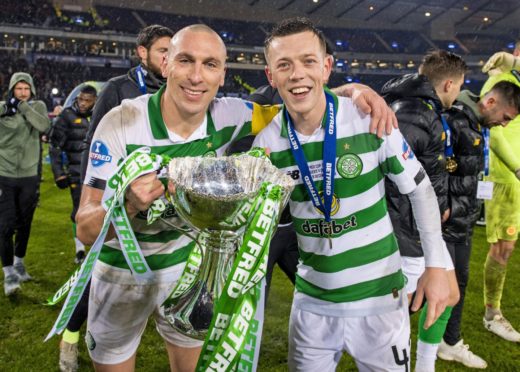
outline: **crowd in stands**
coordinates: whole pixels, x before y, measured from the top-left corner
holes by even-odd
[[[271,28],[272,24],[258,22],[229,20],[193,16],[177,15],[151,10],[139,10],[94,4],[92,8],[81,11],[74,11],[54,5],[48,0],[39,1],[35,0],[20,1],[14,0],[3,0],[0,4],[0,24],[30,24],[41,27],[93,33],[116,33],[136,35],[141,27],[151,24],[162,24],[174,30],[196,23],[204,23],[216,30],[227,44],[242,46],[262,46],[267,30]],[[427,40],[415,31],[393,30],[353,30],[325,27],[323,31],[336,51],[368,53],[403,53],[422,54],[436,45],[440,48],[447,49],[463,54],[467,53],[489,55],[498,50],[513,49],[509,35],[499,37],[470,34],[462,34],[451,40]],[[459,47],[459,42],[464,44],[465,48]]]
[[[43,0],[25,0],[21,1],[17,0],[2,0],[0,3],[0,24],[4,23],[21,25],[26,24],[39,26],[43,26],[48,19],[53,16],[54,10],[49,1]]]
[[[45,102],[49,111],[52,111],[53,107],[59,104],[63,103],[64,99],[74,87],[84,81],[91,80],[96,80],[103,81],[108,79],[113,76],[120,75],[125,70],[115,69],[97,68],[85,66],[78,63],[66,62],[57,62],[51,59],[39,58],[32,64],[23,56],[16,53],[4,53],[0,54],[0,64],[4,67],[0,72],[0,92],[3,94],[8,91],[9,78],[15,71],[23,71],[28,73],[33,77],[37,91],[37,97]],[[57,93],[53,94],[53,88],[57,89]]]

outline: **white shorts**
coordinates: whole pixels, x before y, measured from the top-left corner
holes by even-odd
[[[417,283],[419,279],[423,273],[425,269],[425,261],[424,257],[411,257],[401,256],[402,264],[402,270],[405,277],[407,281],[406,286],[406,293],[411,294],[415,292],[417,288]],[[446,270],[450,271],[454,270],[454,265],[446,245],[444,245],[444,250],[446,266]]]
[[[86,341],[90,356],[95,363],[106,364],[117,364],[128,360],[136,351],[150,315],[154,317],[157,330],[163,339],[174,345],[189,348],[202,346],[203,342],[190,338],[175,331],[166,320],[161,306],[173,288],[176,282],[141,285],[137,284],[129,284],[128,271],[118,273],[118,269],[112,269],[98,262],[92,278],[89,302]],[[120,275],[122,284],[113,279]],[[99,269],[103,269],[104,273]]]
[[[291,312],[289,330],[289,351],[288,362],[290,371],[297,371],[322,372],[335,371],[344,350],[354,358],[359,371],[408,371],[410,367],[410,327],[408,307],[404,306],[397,310],[382,314],[363,317],[338,317],[319,315],[299,309],[293,306]]]

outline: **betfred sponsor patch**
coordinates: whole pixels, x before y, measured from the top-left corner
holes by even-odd
[[[402,156],[404,160],[411,159],[415,158],[414,157],[414,154],[410,146],[407,142],[407,141],[403,139],[402,150],[403,151]]]
[[[103,165],[103,164],[111,162],[112,157],[109,153],[109,149],[102,141],[96,140],[92,144],[89,156],[91,162],[94,167],[98,167]]]

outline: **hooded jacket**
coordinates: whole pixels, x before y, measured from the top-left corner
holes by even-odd
[[[452,132],[454,154],[458,167],[454,172],[449,174],[449,202],[451,209],[450,217],[443,226],[443,236],[446,241],[457,242],[467,241],[471,236],[473,227],[479,215],[481,202],[476,197],[479,173],[484,170],[484,142],[480,125],[480,120],[475,111],[473,105],[475,101],[471,99],[467,92],[462,92],[459,98],[452,107],[446,111],[447,120]]]
[[[444,151],[445,135],[440,116],[441,103],[432,85],[425,76],[417,74],[410,74],[388,81],[383,87],[381,93],[396,114],[401,132],[406,140],[403,144],[403,156],[416,156],[421,163],[429,177],[437,196],[441,217],[448,208],[448,174],[445,169],[446,165]],[[405,195],[401,195],[395,185],[387,180],[385,184],[389,214],[398,240],[400,251],[403,256],[414,257],[423,256],[419,234],[415,223],[409,198]]]
[[[5,101],[0,102],[0,176],[13,178],[17,178],[37,176],[38,172],[38,165],[40,154],[40,133],[45,132],[49,128],[50,124],[45,103],[39,100],[33,100],[35,93],[35,88],[32,77],[26,73],[19,72],[12,75],[9,85],[9,95],[13,95],[13,89],[17,83],[24,82],[30,85],[31,93],[31,98],[27,101],[21,101],[18,106],[17,111],[13,116],[6,116],[7,106]]]
[[[149,71],[142,65],[129,69],[127,74],[112,78],[107,83],[103,88],[98,97],[95,104],[92,115],[87,135],[82,148],[81,165],[81,179],[83,179],[87,169],[89,149],[96,129],[102,118],[113,108],[121,104],[124,99],[132,99],[144,94],[139,87],[137,70],[140,66],[145,75],[144,80],[146,88],[146,94],[152,94],[158,91],[167,81],[163,77],[159,78]]]
[[[56,119],[49,134],[50,152],[52,168],[55,180],[66,173],[65,172],[62,155],[62,150],[67,155],[68,165],[69,180],[70,184],[78,184],[80,181],[80,168],[83,145],[89,126],[90,121],[92,114],[92,109],[84,113],[80,113],[76,100],[72,106],[64,109]]]

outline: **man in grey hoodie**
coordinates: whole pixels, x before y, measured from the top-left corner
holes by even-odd
[[[11,76],[6,101],[0,102],[0,211],[0,253],[4,274],[4,291],[7,296],[11,295],[20,289],[20,283],[31,280],[31,276],[26,271],[23,261],[26,253],[32,219],[37,202],[38,176],[38,163],[40,154],[40,134],[46,131],[50,125],[46,107],[43,101],[34,100],[36,92],[32,77],[28,73],[18,72]]]

